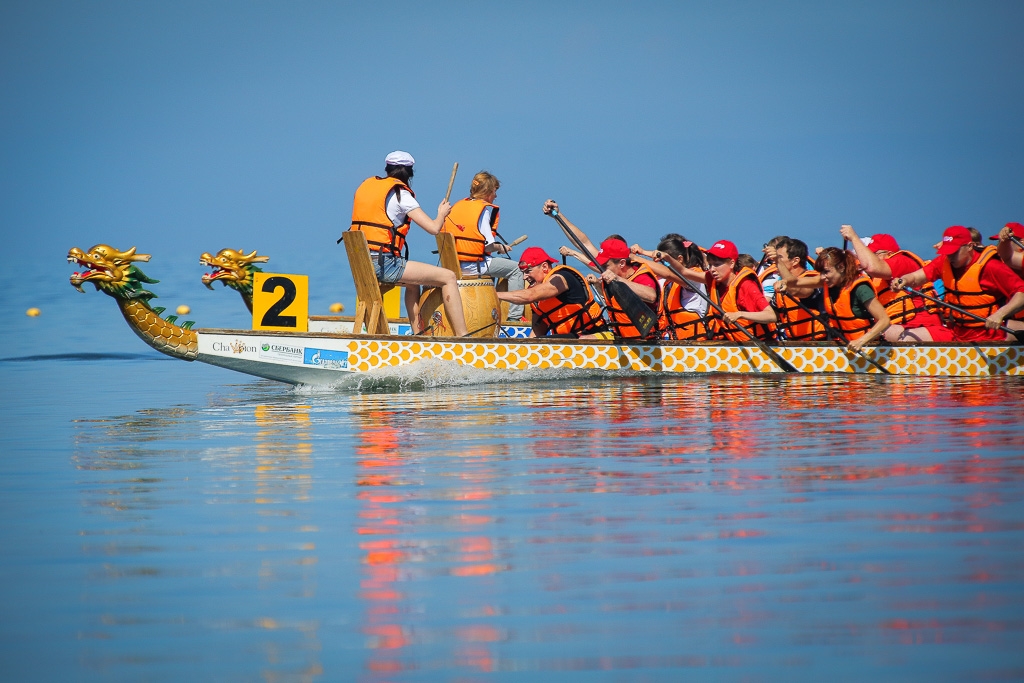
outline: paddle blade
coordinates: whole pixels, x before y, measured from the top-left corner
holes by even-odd
[[[604,284],[609,296],[614,298],[630,321],[638,330],[642,338],[646,338],[657,326],[657,316],[645,302],[624,282],[614,281]]]

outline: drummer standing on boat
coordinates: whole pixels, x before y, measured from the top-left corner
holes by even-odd
[[[377,280],[383,284],[400,284],[405,286],[405,302],[408,318],[414,333],[422,331],[422,323],[419,319],[420,286],[441,287],[444,310],[456,336],[465,336],[467,331],[456,275],[449,270],[424,263],[408,260],[407,234],[413,221],[431,235],[439,234],[452,207],[446,199],[439,204],[436,218],[431,219],[420,206],[410,186],[413,175],[414,158],[408,152],[396,151],[386,155],[385,177],[374,176],[367,179],[356,189],[350,230],[357,230],[365,233]]]
[[[471,182],[469,197],[456,202],[444,222],[442,231],[453,235],[462,271],[465,275],[489,276],[508,281],[508,291],[515,291],[524,289],[523,275],[516,262],[507,257],[494,258],[492,254],[508,254],[509,250],[507,246],[496,241],[499,222],[499,207],[494,203],[500,184],[499,180],[489,172],[481,171],[475,175]],[[524,307],[514,303],[509,309],[509,320],[518,321],[523,317]]]

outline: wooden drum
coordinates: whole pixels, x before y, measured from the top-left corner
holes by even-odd
[[[488,338],[497,336],[500,329],[500,310],[493,280],[487,277],[458,280],[458,285],[468,332],[470,337]],[[426,291],[420,298],[420,318],[424,326],[424,336],[453,336],[453,332],[444,311],[440,288],[433,288]]]

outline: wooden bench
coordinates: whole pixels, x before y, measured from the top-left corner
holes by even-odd
[[[389,322],[384,309],[383,295],[395,287],[395,285],[383,284],[377,280],[364,232],[350,230],[342,234],[356,290],[357,301],[353,326],[353,334],[361,334],[365,324],[367,334],[390,334]]]

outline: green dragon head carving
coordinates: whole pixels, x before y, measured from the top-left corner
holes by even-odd
[[[75,272],[70,278],[70,283],[82,293],[82,283],[90,282],[99,290],[116,299],[123,300],[140,300],[146,303],[157,295],[144,289],[143,284],[156,284],[158,280],[150,279],[133,262],[149,261],[151,256],[147,254],[136,254],[136,246],[126,251],[120,251],[108,245],[99,244],[91,247],[86,253],[74,246],[69,252],[67,260],[86,268],[84,272]]]
[[[207,253],[202,253],[199,264],[209,266],[214,270],[202,276],[202,281],[205,286],[212,290],[212,282],[217,281],[240,292],[245,297],[251,297],[253,285],[253,274],[263,270],[253,264],[269,262],[269,256],[257,256],[256,250],[246,255],[240,250],[222,249],[214,257]]]

